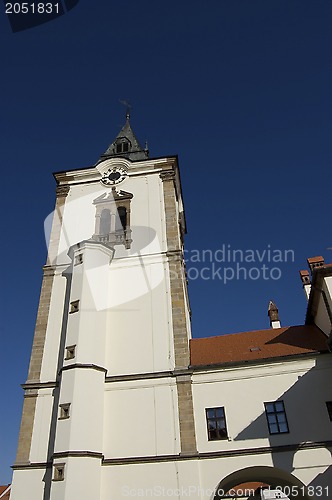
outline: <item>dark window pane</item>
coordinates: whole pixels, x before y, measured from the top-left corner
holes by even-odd
[[[224,429],[225,427],[225,423],[223,419],[222,420],[218,420],[217,423],[217,428],[220,429]]]
[[[222,439],[227,438],[227,434],[226,429],[222,429],[224,430],[220,430],[218,431],[219,437],[219,439]]]
[[[129,144],[127,143],[123,143],[123,152],[127,152],[129,149]]]
[[[281,412],[285,411],[284,410],[284,406],[282,402],[277,402],[275,403],[276,411]]]
[[[210,436],[211,441],[212,440],[214,440],[218,439],[217,435],[217,431],[213,430],[209,432]]]
[[[288,432],[287,424],[285,423],[281,423],[280,425],[279,423],[279,428],[281,433]]]
[[[275,415],[273,414],[269,414],[268,416],[268,420],[270,424],[274,424],[277,423],[277,420]]]
[[[206,413],[208,434],[208,440],[216,440],[223,439],[227,438],[227,434],[225,416],[224,409],[222,406],[217,408],[212,408],[206,409]]]
[[[274,403],[265,403],[266,413],[268,424],[270,434],[275,434],[284,433],[289,431],[287,423],[285,411],[283,401],[277,401]]]

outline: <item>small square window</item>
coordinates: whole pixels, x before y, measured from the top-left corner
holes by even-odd
[[[79,311],[79,300],[77,300],[70,303],[70,313],[74,313]]]
[[[327,403],[326,401],[326,405],[330,421],[332,421],[332,401],[328,401]]]
[[[77,265],[79,265],[83,263],[83,254],[81,253],[82,254],[77,254],[75,257],[74,263],[75,267]]]
[[[68,419],[70,416],[70,403],[66,403],[64,404],[60,404],[59,406],[60,410],[59,415],[59,419]]]
[[[265,411],[270,435],[271,434],[275,434],[288,433],[289,431],[285,410],[283,401],[278,401],[274,402],[265,403]]]
[[[76,345],[71,345],[73,346],[67,346],[66,349],[66,355],[65,360],[69,360],[75,358],[76,352]]]
[[[215,408],[206,408],[207,431],[208,435],[208,440],[220,440],[228,438],[227,431],[225,414],[224,407],[219,407]]]
[[[55,465],[54,466],[53,481],[63,481],[64,479],[64,474],[65,464],[57,464]]]

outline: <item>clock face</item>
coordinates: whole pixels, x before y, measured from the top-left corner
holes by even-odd
[[[103,175],[101,180],[103,184],[110,186],[112,186],[118,184],[124,180],[127,176],[127,172],[126,169],[119,167],[115,167],[111,169],[110,169],[106,172]]]
[[[108,175],[108,179],[112,182],[120,181],[118,180],[121,178],[121,174],[118,172],[112,172]]]

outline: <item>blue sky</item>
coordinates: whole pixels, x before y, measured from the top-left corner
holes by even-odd
[[[280,279],[234,279],[225,284],[221,279],[191,279],[189,283],[194,337],[268,328],[267,305],[270,299],[276,300],[283,326],[303,323],[306,305],[298,274],[310,256],[321,255],[332,262],[330,226],[331,211],[332,95],[332,3],[328,0],[227,0],[154,2],[150,0],[121,2],[91,2],[80,0],[79,4],[64,16],[38,27],[13,34],[3,11],[0,15],[1,64],[1,148],[3,244],[1,250],[3,269],[2,306],[0,483],[10,482],[10,465],[14,462],[23,396],[20,386],[26,379],[45,254],[43,220],[53,210],[55,187],[51,172],[93,165],[124,124],[124,110],[118,99],[128,98],[132,104],[132,126],[141,142],[148,140],[151,156],[179,155],[188,230],[186,245],[188,251],[208,249],[215,251],[229,245],[231,249],[293,250],[295,259],[275,264],[264,261],[265,266],[280,268]],[[247,272],[262,263],[246,263]],[[197,264],[188,262],[188,270]]]

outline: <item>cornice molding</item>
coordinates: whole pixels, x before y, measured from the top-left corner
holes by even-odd
[[[61,452],[55,452],[53,455],[53,460],[55,460],[61,458],[66,458],[70,457],[77,458],[96,458],[101,460],[105,457],[104,456],[101,452],[87,451],[65,451]]]
[[[92,364],[88,364],[76,363],[70,365],[64,366],[60,369],[59,373],[63,373],[61,372],[66,371],[73,369],[86,369],[100,371],[106,373],[107,373],[107,369],[103,367],[96,365]]]
[[[131,381],[152,379],[165,378],[177,378],[183,376],[191,376],[192,370],[186,369],[188,370],[178,370],[170,371],[154,372],[123,375],[109,376],[105,377],[105,383],[122,382]]]
[[[184,454],[171,454],[167,455],[151,456],[112,458],[105,458],[101,452],[81,451],[73,451],[57,452],[53,454],[53,459],[72,457],[88,457],[102,459],[102,466],[127,465],[131,465],[148,463],[169,462],[193,460],[203,460],[241,456],[288,452],[324,448],[332,448],[332,440],[318,441],[300,443],[295,443],[286,445],[246,448],[231,450],[209,452]],[[52,462],[42,462],[34,463],[27,462],[23,463],[16,463],[10,467],[14,470],[35,469],[42,469],[52,467]]]
[[[205,365],[190,365],[190,369],[193,371],[194,375],[202,375],[209,372],[225,372],[226,370],[252,368],[260,368],[269,365],[275,366],[278,364],[283,364],[286,362],[291,362],[313,358],[313,359],[326,354],[330,354],[328,350],[324,351],[316,351],[305,353],[296,354],[284,356],[279,356],[252,360],[238,361],[233,361],[224,363]],[[294,372],[301,371],[301,368],[297,368],[290,371]],[[288,368],[283,373],[289,373]],[[252,376],[256,378],[257,374]],[[248,378],[246,376],[242,378]]]
[[[52,381],[48,382],[28,382],[24,384],[21,384],[21,387],[25,390],[31,390],[35,389],[37,390],[39,389],[54,388],[58,387],[58,383],[55,381]]]
[[[35,469],[40,469],[51,468],[52,466],[52,462],[18,462],[14,464],[10,467],[14,470],[18,470]]]
[[[163,171],[159,174],[161,179],[163,182],[168,181],[174,181],[176,176],[174,170],[165,170],[167,171]]]
[[[125,165],[128,170],[128,177],[146,173],[153,173],[154,170],[159,170],[172,169],[177,163],[177,157],[174,156],[151,159],[147,159],[136,161],[131,161],[125,158],[114,158],[104,159],[92,166],[81,169],[76,169],[65,171],[54,172],[53,175],[59,186],[60,185],[73,185],[91,182],[98,182],[101,180],[102,174],[110,168],[113,168],[119,165]]]
[[[63,198],[67,197],[68,194],[70,190],[70,186],[68,185],[58,185],[56,188],[56,197],[59,198]]]

